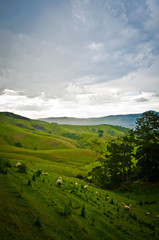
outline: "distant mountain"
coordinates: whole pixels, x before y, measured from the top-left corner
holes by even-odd
[[[138,117],[140,117],[141,114],[130,114],[128,115],[112,115],[103,117],[95,118],[80,118],[64,117],[54,118],[56,117],[44,118],[40,118],[39,120],[45,121],[51,123],[63,124],[76,125],[94,125],[107,124],[116,125],[129,128],[133,128],[135,126],[135,122]]]
[[[57,117],[44,118],[40,118],[39,120],[45,121],[51,123],[63,124],[76,125],[98,125],[103,124],[116,125],[128,128],[134,128],[135,126],[136,119],[140,117],[142,114],[141,112],[140,114],[136,114],[118,115],[112,115],[103,117],[93,118],[80,118],[64,117],[55,118]],[[153,112],[155,112],[154,110]]]

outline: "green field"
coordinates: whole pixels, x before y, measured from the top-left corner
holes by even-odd
[[[6,169],[0,172],[0,239],[5,240],[18,239],[16,240],[47,239],[53,240],[70,239],[119,240],[159,239],[159,188],[158,184],[152,185],[139,182],[134,183],[129,191],[124,191],[122,188],[111,191],[94,185],[85,180],[89,170],[96,164],[96,155],[93,146],[94,141],[100,144],[101,151],[106,151],[106,143],[110,140],[128,132],[125,128],[110,125],[82,126],[60,125],[27,119],[17,115],[6,113],[0,113],[0,169]],[[19,162],[26,165],[27,173],[20,173],[15,164]],[[126,212],[123,208],[122,203],[124,201],[127,205],[132,204],[131,211]],[[63,179],[61,188],[57,187],[56,182],[59,176]],[[37,174],[39,170],[48,174],[48,176]],[[99,138],[98,130],[103,130],[103,136]],[[146,212],[151,212],[147,216]],[[85,184],[89,187],[84,188]],[[6,162],[8,167],[5,166]]]

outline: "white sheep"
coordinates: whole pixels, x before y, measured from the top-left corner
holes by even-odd
[[[77,183],[73,184],[76,186],[79,184]]]
[[[17,162],[16,167],[20,167],[21,165],[21,163],[19,162]]]
[[[145,215],[148,216],[150,215],[150,212],[146,212]]]
[[[132,205],[130,204],[129,206],[127,205],[123,202],[122,204],[124,208],[124,210],[130,211],[130,209]]]
[[[48,176],[48,173],[46,172],[41,173],[46,176]]]
[[[62,177],[59,177],[57,181],[58,182],[56,182],[58,187],[61,187],[62,183]]]
[[[88,185],[86,185],[85,184],[84,189],[87,189],[88,187]]]

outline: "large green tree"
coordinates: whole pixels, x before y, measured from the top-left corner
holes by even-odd
[[[93,180],[98,184],[100,184],[109,187],[114,187],[118,186],[122,183],[129,182],[131,182],[132,176],[131,171],[132,173],[132,169],[133,163],[132,164],[133,148],[133,144],[129,136],[123,136],[125,137],[120,137],[118,140],[109,142],[107,146],[107,153],[102,156],[104,157],[99,157],[98,160],[101,164],[100,166],[95,167],[92,171]]]
[[[131,132],[134,137],[137,148],[136,151],[136,156],[135,156],[138,161],[137,165],[139,169],[140,176],[146,179],[147,180],[151,180],[156,181],[159,177],[159,117],[158,113],[157,113],[150,111],[151,112],[147,112],[143,113],[139,119],[137,119],[135,129]]]

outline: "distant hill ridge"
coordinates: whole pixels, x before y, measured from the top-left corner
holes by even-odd
[[[140,114],[135,114],[117,115],[111,115],[102,117],[92,118],[81,118],[65,117],[61,117],[55,118],[57,117],[43,118],[38,119],[44,121],[51,123],[63,124],[78,125],[98,125],[103,124],[116,125],[128,128],[134,128],[135,126],[136,119],[138,119],[141,115],[143,113],[138,113]],[[153,112],[155,112],[154,110]]]

